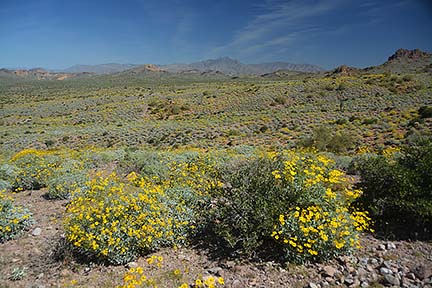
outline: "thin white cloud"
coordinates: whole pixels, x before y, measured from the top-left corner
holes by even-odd
[[[294,44],[304,31],[319,30],[307,21],[312,18],[321,15],[338,7],[345,2],[341,0],[313,1],[280,1],[270,0],[256,7],[261,11],[258,15],[244,27],[240,29],[235,33],[232,41],[211,50],[210,54],[215,56],[220,55],[224,55],[233,51],[237,51],[242,54],[247,53],[253,53],[259,50],[273,46],[280,46]]]

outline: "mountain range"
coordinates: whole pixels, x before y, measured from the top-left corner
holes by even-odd
[[[224,75],[234,76],[243,75],[254,75],[266,77],[284,77],[287,75],[294,75],[297,73],[315,73],[324,72],[325,70],[318,66],[309,64],[295,64],[283,62],[278,62],[255,64],[244,64],[237,60],[227,57],[206,60],[187,64],[175,64],[163,65],[143,64],[145,65],[112,63],[96,65],[76,65],[62,70],[50,71],[40,68],[28,69],[30,70],[20,69],[15,70],[9,69],[0,69],[0,76],[9,77],[22,77],[40,80],[63,80],[68,78],[85,77],[90,77],[98,74],[129,75],[168,75],[172,74],[189,75],[219,76]],[[331,71],[326,72],[326,75],[331,76],[337,75],[346,76],[352,76],[364,73],[382,73],[386,72],[395,73],[405,73],[432,72],[432,54],[418,49],[411,50],[405,49],[398,49],[394,54],[389,57],[387,61],[380,65],[370,67],[363,69],[343,65]]]
[[[247,74],[260,75],[273,72],[279,70],[286,70],[302,72],[316,72],[325,71],[320,67],[315,65],[305,64],[296,64],[284,62],[278,62],[255,64],[244,64],[237,60],[227,57],[222,57],[217,59],[212,59],[186,64],[182,63],[178,64],[160,65],[153,65],[160,69],[168,72],[177,73],[194,71],[201,72],[217,71],[229,75],[238,75]],[[108,74],[115,73],[137,68],[143,65],[129,64],[107,63],[109,64],[91,65],[76,65],[56,72],[74,73],[87,72],[99,74]]]
[[[246,64],[242,63],[237,60],[227,57],[222,57],[222,58],[206,60],[189,64],[181,64],[161,65],[160,67],[166,71],[176,73],[194,70],[201,72],[218,71],[228,75],[242,75],[246,74],[259,75],[274,72],[278,70],[286,70],[302,72],[317,72],[324,71],[324,69],[318,66],[309,64],[295,64],[283,62],[278,62],[255,64]]]

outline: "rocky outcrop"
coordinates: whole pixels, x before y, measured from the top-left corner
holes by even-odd
[[[397,60],[402,58],[406,58],[414,60],[416,60],[431,57],[432,55],[432,54],[422,51],[418,49],[411,50],[400,48],[392,55],[388,58],[388,62],[389,61]]]

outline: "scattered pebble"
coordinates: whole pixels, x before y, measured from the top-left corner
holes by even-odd
[[[40,236],[42,232],[42,229],[38,227],[36,228],[32,231],[32,236]]]

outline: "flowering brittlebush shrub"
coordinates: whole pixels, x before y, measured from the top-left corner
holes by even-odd
[[[146,259],[147,264],[144,268],[142,267],[132,268],[123,275],[123,285],[116,287],[119,288],[164,287],[171,287],[186,288],[191,287],[214,288],[223,286],[225,284],[223,277],[212,277],[214,276],[204,277],[200,276],[195,278],[192,283],[188,284],[189,268],[180,269],[176,269],[169,271],[163,271],[163,273],[157,273],[159,268],[159,270],[163,268],[163,257],[154,255]],[[159,275],[148,275],[148,274],[154,272]]]
[[[334,169],[335,163],[324,155],[309,151],[285,151],[281,153],[269,153],[226,165],[222,173],[223,187],[212,192],[214,208],[209,209],[209,230],[222,245],[238,254],[271,253],[274,257],[283,256],[288,260],[297,262],[326,259],[349,251],[359,245],[358,237],[360,232],[368,228],[369,220],[365,212],[351,210],[351,202],[361,194],[360,190],[351,189],[351,180],[340,170]]]
[[[171,185],[183,187],[192,187],[199,195],[206,195],[211,190],[217,187],[221,187],[223,185],[219,180],[219,174],[216,167],[217,165],[215,159],[198,154],[193,157],[186,157],[189,155],[186,155],[185,159],[175,159],[168,164],[169,168],[169,180]]]
[[[0,243],[4,242],[11,239],[15,238],[21,234],[25,229],[32,225],[33,222],[31,213],[26,209],[20,206],[14,205],[13,200],[10,196],[6,195],[5,191],[0,191]]]
[[[55,168],[57,167],[57,157],[50,152],[32,149],[27,149],[19,152],[11,158],[10,163],[16,167],[13,179],[11,179],[13,188],[16,192],[24,190],[35,189],[39,189],[46,186],[49,179],[53,176]]]
[[[67,212],[64,224],[65,228],[66,238],[76,249],[80,253],[89,257],[116,264],[126,263],[141,254],[163,246],[185,244],[186,236],[193,220],[193,212],[180,200],[181,196],[171,197],[175,195],[188,194],[188,190],[183,193],[174,193],[163,184],[156,184],[134,174],[129,175],[128,182],[122,182],[114,173],[107,177],[97,177],[86,184],[87,188],[73,197],[67,208]]]
[[[351,181],[342,171],[332,168],[333,161],[322,155],[306,154],[299,154],[287,151],[284,156],[283,169],[273,171],[274,177],[279,180],[282,185],[301,192],[296,205],[280,215],[272,233],[273,238],[283,244],[286,258],[295,262],[313,261],[326,259],[349,252],[359,246],[359,232],[369,230],[370,220],[366,212],[351,209],[351,203],[361,195],[362,191],[352,189]]]
[[[81,190],[86,189],[86,183],[88,180],[88,173],[87,168],[82,161],[72,160],[66,160],[60,164],[54,172],[52,177],[47,181],[47,186],[48,190],[45,196],[49,199],[69,199],[72,195],[80,192]]]

